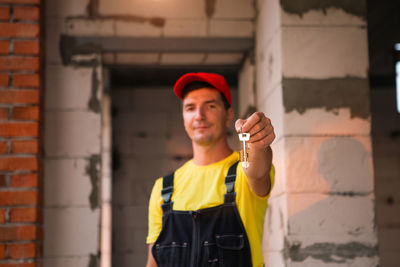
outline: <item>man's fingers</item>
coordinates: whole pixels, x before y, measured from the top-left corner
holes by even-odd
[[[266,122],[266,117],[265,117],[262,119],[251,128],[249,132],[251,136],[253,136],[262,131],[267,127],[269,127],[269,125],[267,121]]]
[[[252,135],[251,136],[249,142],[251,143],[255,143],[265,138],[266,138],[272,134],[273,134],[273,129],[272,125],[268,125],[263,128],[263,129],[256,133]]]
[[[239,119],[236,121],[235,126],[237,132],[250,133],[250,138],[249,143],[252,147],[257,148],[261,148],[269,146],[275,138],[274,128],[273,127],[270,119],[265,116],[263,112],[255,112],[249,117],[245,120]]]
[[[236,120],[235,124],[235,128],[237,132],[237,133],[246,132],[243,129],[243,125],[247,122],[245,121],[247,120],[240,119]]]
[[[254,112],[250,117],[246,119],[245,123],[244,123],[242,128],[243,132],[250,132],[251,129],[265,117],[265,115],[261,112]]]

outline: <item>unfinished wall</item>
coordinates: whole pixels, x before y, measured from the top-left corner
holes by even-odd
[[[191,65],[240,64],[244,53],[229,53],[225,51],[212,53],[206,53],[199,51],[188,53],[140,53],[127,50],[104,52],[101,59],[96,55],[74,55],[66,61],[61,55],[71,52],[73,48],[60,42],[60,36],[99,37],[111,38],[118,37],[169,38],[181,37],[196,38],[232,37],[250,39],[254,33],[254,7],[252,1],[212,1],[200,0],[186,1],[184,5],[179,1],[139,1],[53,0],[46,2],[46,55],[47,91],[46,98],[46,158],[45,167],[46,175],[45,186],[46,192],[44,265],[49,266],[95,266],[98,262],[100,237],[99,231],[100,213],[98,202],[98,189],[101,147],[101,132],[100,103],[102,78],[100,60],[106,64],[119,65]],[[118,198],[141,191],[142,187],[134,183],[135,179],[129,182],[129,187],[116,187],[126,193],[117,194],[116,203]],[[135,235],[143,246],[145,231],[142,229]],[[123,229],[130,221],[130,214],[126,220],[115,224]],[[129,261],[131,255],[122,255],[126,257],[117,263],[136,264]],[[141,254],[142,259],[147,258],[141,249],[134,251]],[[124,212],[133,208],[122,208]],[[137,222],[138,228],[144,222]],[[129,228],[125,238],[131,233]],[[131,243],[123,243],[129,248]],[[98,51],[97,47],[91,46],[94,50]],[[141,199],[143,204],[145,193]],[[117,209],[116,214],[121,211]]]
[[[43,196],[43,184],[42,163],[43,151],[42,147],[43,135],[43,99],[44,93],[42,79],[43,72],[41,67],[44,56],[40,49],[43,45],[40,24],[44,19],[41,15],[42,5],[40,0],[2,0],[0,4],[0,265],[28,267],[41,266],[41,260],[43,241],[43,218],[42,214]]]
[[[271,198],[265,226],[264,253],[267,266],[376,266],[378,262],[377,240],[375,224],[373,175],[370,133],[369,91],[367,75],[368,65],[366,22],[364,0],[350,3],[329,1],[322,2],[259,0],[258,7],[256,58],[257,106],[273,119],[277,136],[273,146],[275,154],[274,159],[277,169],[276,185]]]
[[[59,35],[64,32],[64,25],[66,17],[76,13],[85,14],[86,5],[80,5],[81,1],[46,1],[46,23],[46,56],[46,98],[45,117],[46,123],[45,156],[45,219],[44,266],[97,266],[99,247],[99,237],[100,215],[98,189],[100,165],[101,131],[100,100],[102,87],[101,82],[102,77],[100,59],[93,55],[88,61],[84,58],[76,59],[74,64],[68,66],[62,65],[59,48]]]

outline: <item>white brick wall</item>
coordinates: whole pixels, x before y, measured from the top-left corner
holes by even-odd
[[[259,53],[263,52],[263,50],[275,37],[278,31],[281,31],[281,24],[280,5],[278,0],[259,0],[258,9],[259,15],[257,16],[256,29],[256,52]],[[281,58],[281,54],[277,54],[277,58]]]
[[[162,29],[153,25],[152,25],[147,22],[132,22],[120,21],[116,21],[115,24],[115,36],[120,37],[130,36],[151,37],[160,37]]]
[[[252,106],[255,107],[256,103],[255,102],[255,87],[254,89],[255,81],[255,66],[250,61],[249,57],[247,57],[244,62],[242,67],[239,73],[239,82],[238,80],[239,88],[239,103],[238,114],[241,118],[246,113],[248,108]]]
[[[47,64],[46,69],[46,94],[45,96],[46,110],[87,110],[88,104],[90,97],[91,91],[87,89],[91,88],[92,76],[92,68],[77,68],[70,66],[63,66],[59,64]],[[86,88],[86,90],[82,90],[82,88]]]
[[[45,207],[59,207],[72,206],[76,207],[81,206],[88,206],[89,200],[89,196],[92,190],[92,187],[90,179],[85,172],[88,165],[88,159],[76,158],[74,159],[50,159],[46,160],[45,169],[45,175],[50,179],[46,179],[45,188]]]
[[[264,253],[269,252],[280,252],[285,249],[285,245],[284,240],[282,237],[288,234],[287,232],[288,218],[287,201],[286,196],[282,194],[276,196],[276,194],[269,199],[269,206],[267,211],[266,218],[264,226],[264,230],[263,243]],[[269,266],[274,266],[273,264]],[[267,258],[264,259],[267,260]]]
[[[275,90],[280,86],[283,74],[281,70],[282,68],[282,50],[281,31],[277,31],[273,36],[273,39],[264,46],[261,47],[262,43],[257,42],[256,63],[257,67],[256,71],[257,93],[257,100],[259,105],[266,101],[267,97],[271,96],[273,90]]]
[[[217,18],[232,19],[232,18],[239,19],[250,19],[250,20],[254,19],[255,15],[255,13],[253,1],[233,0],[217,0],[216,3],[215,8],[215,12],[213,16],[213,17]]]
[[[373,192],[373,178],[371,156],[371,148],[369,142],[369,138],[365,137],[352,138],[348,137],[291,137],[286,139],[285,143],[287,166],[287,180],[286,189],[290,192],[300,193],[317,192],[325,193],[330,192],[362,192],[368,194]],[[298,159],[305,158],[306,162]]]
[[[253,37],[254,33],[254,25],[252,21],[225,20],[216,20],[216,19],[210,21],[210,36],[217,37]]]
[[[99,20],[77,19],[73,19],[66,21],[66,32],[68,35],[79,36],[89,36],[94,35],[109,36],[113,36],[115,32],[115,24],[114,20]]]
[[[149,0],[116,0],[112,1],[106,0],[99,0],[99,13],[105,15],[132,15],[140,17],[152,17],[156,16],[158,17],[180,19],[182,18],[187,19],[202,19],[206,17],[205,12],[205,1],[191,0],[185,0],[185,2],[178,0],[165,1]]]
[[[282,24],[285,26],[296,25],[294,26],[302,25],[306,25],[321,26],[325,25],[330,26],[334,25],[337,26],[366,26],[366,21],[359,17],[352,14],[348,13],[341,9],[332,7],[328,8],[323,12],[320,10],[311,10],[305,13],[300,16],[296,14],[292,14],[285,12],[282,8],[280,13],[282,20]]]
[[[328,242],[340,244],[354,241],[357,242],[365,242],[373,244],[376,239],[374,232],[374,203],[372,197],[355,197],[329,196],[325,194],[317,194],[312,193],[308,194],[292,194],[288,195],[289,220],[289,235],[292,240],[299,240],[306,246],[321,242],[321,243]],[[357,210],[357,216],[354,216],[354,210]]]
[[[87,15],[86,6],[79,5],[75,5],[75,2],[71,3],[74,7],[69,6],[64,0],[56,0],[48,5],[49,13],[51,17],[69,17],[66,23],[66,30],[68,34],[78,36],[113,36],[124,37],[128,36],[143,37],[204,37],[208,36],[215,37],[253,37],[254,33],[254,24],[255,10],[252,2],[239,0],[232,1],[222,0],[216,1],[214,12],[209,19],[206,15],[205,1],[193,0],[188,0],[183,4],[177,0],[167,1],[123,0],[109,1],[101,0],[99,4],[99,18],[83,18],[81,17]],[[157,18],[161,25],[154,25],[151,20]],[[129,20],[122,19],[128,17]],[[55,6],[58,3],[57,9]],[[112,18],[106,16],[113,16]],[[64,8],[58,8],[60,6]]]
[[[46,114],[46,137],[45,144],[47,156],[73,156],[84,157],[100,153],[100,115],[89,111],[51,111]]]
[[[282,93],[281,85],[279,83],[278,86],[271,91],[269,95],[267,95],[259,88],[263,88],[257,86],[257,106],[260,110],[264,112],[266,116],[270,118],[273,124],[274,129],[276,137],[276,141],[281,138],[284,133],[284,111]],[[265,97],[263,98],[258,94],[261,94]]]
[[[283,66],[283,75],[286,77],[295,77],[321,79],[336,77],[358,77],[367,78],[368,62],[367,33],[366,28],[352,27],[330,27],[284,27],[282,32]]]
[[[168,37],[205,37],[207,34],[207,21],[200,19],[195,20],[193,19],[167,19],[165,25],[163,28],[163,36]]]
[[[299,135],[306,135],[312,128],[314,134],[323,135],[351,135],[355,134],[360,135],[368,135],[370,132],[370,119],[367,120],[356,117],[352,117],[350,108],[340,108],[329,112],[320,108],[307,109],[302,115],[297,111],[292,111],[285,114],[284,128],[287,133]]]
[[[63,208],[46,208],[44,219],[45,222],[46,236],[44,243],[46,258],[67,257],[79,257],[84,255],[97,254],[98,248],[99,238],[98,234],[99,230],[99,219],[100,212],[98,209],[94,211],[87,207],[76,207],[72,208],[67,207]]]

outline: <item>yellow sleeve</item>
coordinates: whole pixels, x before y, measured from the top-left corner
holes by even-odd
[[[274,186],[275,180],[275,168],[273,164],[271,164],[270,176],[270,180],[271,184],[270,185],[270,190],[267,196],[269,197]]]
[[[161,194],[162,184],[162,178],[158,178],[160,179],[157,179],[153,187],[152,192],[150,197],[148,214],[148,233],[146,241],[147,245],[148,244],[154,243],[157,239],[159,234],[160,234],[162,226],[162,210],[161,206],[162,202]]]

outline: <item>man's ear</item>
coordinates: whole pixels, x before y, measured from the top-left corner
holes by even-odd
[[[234,111],[233,107],[229,107],[227,111],[226,127],[229,127],[231,124],[234,118]]]

